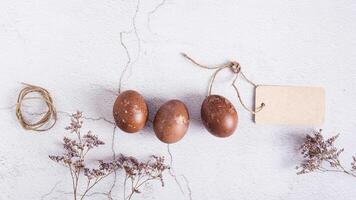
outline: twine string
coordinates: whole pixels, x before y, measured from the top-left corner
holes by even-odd
[[[236,74],[235,78],[234,79],[234,80],[231,85],[232,85],[235,90],[236,93],[241,104],[244,108],[246,110],[253,114],[255,114],[259,112],[264,108],[265,104],[266,103],[261,103],[260,106],[259,106],[254,110],[251,109],[247,107],[243,101],[238,88],[235,83],[237,79],[239,74]],[[249,83],[249,80],[245,78],[247,82],[248,81]],[[253,86],[256,88],[257,86],[258,85]],[[241,72],[242,77],[243,76]],[[251,82],[252,84],[254,83],[252,82]]]
[[[21,126],[26,130],[30,130],[40,132],[46,131],[52,128],[55,124],[57,120],[57,113],[55,108],[53,104],[53,100],[49,92],[45,89],[41,87],[29,84],[23,83],[21,83],[25,86],[19,93],[16,105],[16,116]],[[47,110],[44,114],[38,121],[34,122],[30,122],[23,117],[22,109],[23,103],[25,100],[29,100],[32,99],[39,99],[43,100],[46,104],[47,108]],[[25,97],[30,94],[36,93],[40,95],[40,97]]]
[[[208,69],[211,70],[215,70],[210,80],[208,88],[208,95],[211,95],[212,92],[212,88],[216,78],[217,74],[224,69],[229,68],[235,75],[235,77],[231,85],[232,85],[243,108],[252,114],[256,114],[256,113],[261,111],[265,106],[265,103],[263,103],[254,110],[248,108],[242,99],[238,88],[236,84],[237,79],[241,73],[242,78],[244,79],[255,88],[257,87],[257,84],[252,81],[246,77],[244,73],[241,71],[241,67],[239,63],[235,61],[230,61],[225,64],[218,66],[209,66],[201,64],[196,61],[189,56],[185,53],[181,53],[183,57],[184,57],[190,61],[194,64],[202,68]]]

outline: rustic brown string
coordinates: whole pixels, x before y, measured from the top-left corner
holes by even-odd
[[[227,63],[220,66],[209,66],[203,65],[199,63],[183,52],[181,55],[190,61],[194,64],[202,68],[213,70],[215,69],[215,71],[213,74],[209,84],[208,91],[208,95],[211,95],[212,87],[214,83],[216,77],[219,72],[224,69],[229,68],[234,74],[235,72],[235,77],[232,83],[232,85],[235,90],[239,100],[242,106],[248,111],[253,114],[255,114],[260,111],[265,107],[265,104],[263,103],[258,107],[254,110],[248,108],[242,99],[242,98],[238,89],[238,88],[235,83],[240,73],[243,79],[244,79],[255,88],[257,87],[257,84],[256,84],[247,78],[241,70],[241,67],[239,63],[235,61],[231,61]]]
[[[52,128],[55,124],[57,120],[57,113],[55,108],[53,104],[53,100],[49,92],[45,89],[41,87],[24,83],[21,83],[26,86],[21,90],[18,96],[16,107],[16,116],[20,124],[24,129],[29,130],[40,132],[46,131]],[[22,112],[22,105],[25,100],[29,100],[30,99],[42,99],[46,104],[48,109],[46,113],[36,122],[32,123],[25,119]],[[32,93],[37,93],[41,96],[39,97],[28,97],[26,98],[27,95]],[[48,126],[46,127],[43,126]]]

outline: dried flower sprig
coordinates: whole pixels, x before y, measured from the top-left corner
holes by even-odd
[[[91,189],[106,177],[120,169],[125,173],[124,188],[124,200],[128,200],[132,199],[133,195],[140,192],[140,188],[148,182],[155,180],[159,180],[163,187],[163,172],[170,167],[164,164],[164,157],[161,157],[152,155],[148,161],[144,162],[140,162],[136,158],[127,156],[120,154],[116,159],[109,161],[98,160],[98,166],[95,168],[87,168],[85,164],[86,156],[90,150],[105,144],[103,141],[99,140],[97,136],[90,131],[83,135],[82,134],[81,130],[83,123],[83,117],[82,112],[77,111],[77,112],[71,115],[71,122],[69,126],[64,129],[68,130],[71,134],[75,134],[76,139],[72,139],[67,137],[63,137],[63,145],[64,151],[62,155],[50,155],[49,158],[54,161],[68,168],[72,179],[73,194],[74,200],[83,200]],[[79,181],[81,178],[82,174],[86,179],[86,186],[81,195],[79,191]],[[126,195],[126,188],[128,180],[131,182],[131,186],[128,197]]]
[[[335,135],[328,139],[324,139],[322,134],[322,130],[318,130],[320,131],[316,131],[311,135],[307,135],[303,143],[300,148],[302,155],[304,159],[300,166],[297,166],[297,170],[300,170],[296,173],[299,175],[317,171],[324,172],[339,172],[344,173],[351,176],[356,177],[355,170],[356,172],[356,159],[355,155],[351,164],[351,170],[347,170],[340,161],[339,156],[345,149],[339,149],[335,146],[335,142],[340,135]]]
[[[145,184],[150,181],[157,180],[161,182],[162,188],[164,185],[163,179],[161,174],[166,170],[170,168],[169,166],[164,164],[164,157],[160,157],[152,155],[147,162],[140,162],[135,158],[122,155],[121,154],[118,160],[125,172],[124,189],[124,200],[128,200],[132,199],[133,195],[141,192],[139,189]],[[126,189],[129,184],[130,188],[130,192],[126,197]]]
[[[96,184],[109,175],[121,167],[118,162],[114,161],[105,162],[101,160],[98,161],[99,164],[97,169],[90,169],[85,166],[85,159],[88,152],[92,149],[100,146],[105,144],[103,141],[99,140],[97,136],[93,135],[91,131],[87,132],[86,134],[82,135],[81,130],[83,122],[82,119],[82,113],[78,111],[73,114],[72,113],[70,126],[64,128],[71,133],[76,135],[77,139],[76,140],[64,137],[63,142],[64,154],[59,156],[55,155],[50,155],[49,158],[57,163],[61,164],[69,169],[72,180],[73,194],[74,200],[80,199],[82,200],[85,196]],[[79,195],[79,180],[83,171],[86,180],[86,187],[82,195]]]

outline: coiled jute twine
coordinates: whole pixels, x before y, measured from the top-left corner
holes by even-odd
[[[21,126],[26,130],[30,130],[40,132],[46,131],[50,129],[56,124],[57,120],[57,113],[55,108],[53,104],[53,100],[49,92],[45,89],[41,87],[29,84],[23,83],[21,83],[25,86],[19,93],[16,105],[16,116]],[[47,107],[47,112],[43,113],[42,117],[37,121],[35,122],[30,122],[24,118],[22,110],[23,102],[32,99],[41,99],[46,103]],[[33,94],[36,93],[40,95],[39,97],[25,97],[30,94]],[[34,115],[36,114],[31,114]]]

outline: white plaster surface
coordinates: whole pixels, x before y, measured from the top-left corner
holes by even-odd
[[[303,0],[297,1],[259,0],[164,0],[143,0],[139,1],[130,0],[0,0],[0,135],[0,200],[71,199],[70,177],[66,169],[49,160],[48,155],[61,153],[60,139],[67,134],[62,128],[68,123],[68,117],[60,113],[59,122],[52,130],[42,134],[35,134],[21,129],[15,118],[13,105],[23,82],[41,85],[52,93],[58,111],[73,112],[78,109],[83,111],[86,116],[112,118],[111,110],[119,82],[119,78],[129,58],[120,42],[120,33],[123,32],[123,43],[127,46],[131,61],[123,80],[123,89],[135,89],[148,99],[151,120],[159,106],[166,100],[176,98],[186,103],[191,115],[191,127],[183,140],[170,146],[173,159],[172,165],[183,192],[168,172],[164,177],[166,185],[162,189],[159,183],[153,183],[146,188],[144,193],[137,195],[134,199],[205,200],[261,200],[297,199],[324,200],[350,200],[356,198],[356,179],[343,174],[329,173],[298,176],[295,169],[301,159],[297,150],[303,136],[314,128],[323,128],[327,136],[341,132],[338,144],[346,149],[341,158],[347,167],[356,151],[356,91],[356,0]],[[251,115],[242,109],[230,84],[232,76],[228,71],[218,77],[214,92],[225,96],[230,99],[239,111],[239,127],[233,136],[225,139],[213,137],[204,128],[200,120],[200,105],[205,95],[211,71],[197,68],[179,55],[183,50],[204,63],[217,64],[232,59],[239,61],[248,77],[261,84],[300,85],[324,86],[327,96],[327,106],[326,121],[323,127],[295,127],[253,124]],[[164,155],[170,163],[167,146],[155,138],[150,124],[138,134],[131,135],[116,131],[115,151],[143,158],[151,154]],[[97,159],[111,157],[110,142],[112,138],[112,126],[102,121],[85,121],[85,130],[91,129],[108,144],[97,150],[91,157]],[[252,87],[240,80],[239,86],[248,105],[252,106]],[[114,177],[109,177],[94,190],[105,193],[110,187]],[[122,177],[120,177],[113,193],[115,199],[122,199]],[[108,199],[101,195],[93,195],[87,199]]]

